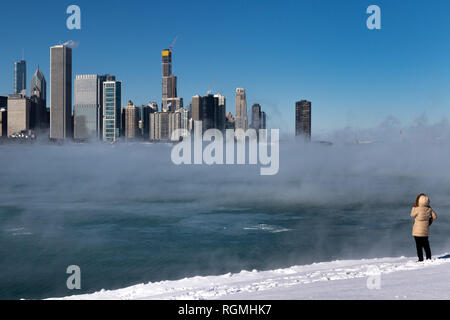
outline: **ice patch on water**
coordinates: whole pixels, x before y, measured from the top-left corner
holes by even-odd
[[[30,232],[22,232],[20,233],[12,233],[13,236],[19,236],[32,235],[32,233]]]
[[[32,235],[32,233],[28,231],[23,227],[17,227],[19,228],[5,229],[4,231],[12,235],[13,236],[21,236]]]
[[[19,228],[6,229],[3,231],[10,233],[10,232],[14,232],[21,231],[25,229],[24,227],[21,227]]]
[[[273,233],[277,233],[290,231],[293,229],[283,228],[278,226],[263,224],[257,224],[259,225],[249,227],[245,227],[242,229],[246,230],[259,231],[259,230]]]

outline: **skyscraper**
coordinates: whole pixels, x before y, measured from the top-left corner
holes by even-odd
[[[215,96],[214,94],[215,101],[214,122],[214,127],[221,131],[225,131],[226,111],[226,97],[221,94],[216,94]]]
[[[103,91],[103,87],[104,89],[103,83],[106,81],[114,81],[116,80],[115,76],[107,74],[105,75],[99,75],[97,79],[98,79],[98,95],[97,93],[98,99],[98,109],[97,116],[98,122],[97,127],[98,135],[98,139],[101,140],[103,139],[103,96],[104,98]]]
[[[7,103],[8,97],[2,96],[0,96],[0,136],[7,136]]]
[[[169,135],[170,128],[169,119],[169,112],[156,112],[150,114],[150,141],[164,141],[169,140],[170,136]]]
[[[207,94],[206,96],[202,97],[202,101],[203,119],[202,118],[203,124],[203,132],[204,132],[209,129],[214,128],[215,110],[217,104],[213,94]]]
[[[261,110],[261,106],[258,104],[253,104],[252,109],[252,118],[250,126],[252,129],[256,130],[258,138],[265,138],[265,136],[261,136],[261,129],[267,129],[266,118],[266,113]]]
[[[98,89],[101,82],[98,75],[91,74],[93,75],[76,75],[74,86],[74,139],[79,140],[87,140],[96,139],[98,135],[98,120],[99,112],[98,112],[100,101],[99,94],[103,91]]]
[[[99,103],[99,99],[98,80],[99,76],[94,74],[89,74],[85,75],[76,75],[75,79],[74,88],[74,104],[77,105],[92,105],[90,104],[96,105]]]
[[[7,112],[6,108],[0,108],[0,137],[6,137],[7,135]]]
[[[168,132],[169,140],[171,140],[175,141],[179,140],[179,137],[171,137],[175,130],[180,129],[181,129],[181,114],[178,110],[177,112],[173,112],[169,113],[169,134]]]
[[[209,129],[215,128],[221,130],[221,131],[225,129],[225,113],[226,109],[225,102],[225,97],[220,94],[214,95],[208,94],[202,97],[198,95],[192,97],[191,108],[193,121],[202,121],[202,131],[204,132]]]
[[[46,91],[47,87],[46,86],[46,81],[44,76],[42,72],[38,66],[38,68],[32,78],[30,90],[30,96],[34,95],[39,97],[44,102],[44,106],[46,106],[46,102],[47,98]]]
[[[30,129],[30,117],[31,101],[22,94],[14,94],[8,96],[8,107],[7,118],[8,116],[7,125],[7,137]]]
[[[3,96],[0,96],[0,137],[6,137],[7,135],[7,102],[8,98]]]
[[[235,129],[242,129],[246,131],[248,127],[247,107],[246,100],[246,96],[245,89],[243,88],[237,88],[236,91],[236,112],[235,125]]]
[[[138,108],[130,101],[129,101],[126,108],[125,109],[125,136],[127,140],[134,140],[137,138],[138,132],[138,123],[139,119],[138,114]]]
[[[72,49],[64,45],[58,45],[50,48],[50,138],[53,139],[62,140],[71,137],[72,133],[71,123],[72,113]]]
[[[6,110],[7,106],[7,103],[8,97],[4,96],[0,96],[0,108],[5,108]]]
[[[262,118],[261,107],[259,104],[253,104],[252,109],[252,118],[250,127],[253,129],[257,130],[261,129]]]
[[[174,112],[183,106],[183,102],[182,98],[177,98],[177,77],[172,74],[172,53],[171,49],[164,49],[161,54],[162,56],[162,111]]]
[[[120,136],[121,116],[121,81],[104,81],[103,84],[103,140],[107,142],[116,142]]]
[[[78,105],[74,105],[74,139],[80,141],[86,141],[90,140],[97,139],[97,127],[98,121],[97,116],[97,110],[96,105]]]
[[[119,137],[125,137],[126,119],[126,109],[122,107],[120,109],[120,122],[119,133]]]
[[[158,104],[155,102],[150,102],[146,105],[142,105],[141,110],[141,124],[142,122],[141,130],[141,134],[144,140],[149,140],[150,134],[150,114],[156,112],[158,112]]]
[[[202,121],[203,119],[202,101],[202,97],[199,96],[201,95],[196,95],[192,97],[191,106],[192,119],[194,122],[197,121]]]
[[[31,114],[30,125],[32,129],[36,130],[43,129],[47,128],[46,113],[46,98],[47,100],[46,91],[46,81],[44,76],[42,72],[38,67],[32,78],[30,88],[30,98],[32,102]]]
[[[267,119],[266,114],[263,110],[261,113],[261,124],[260,129],[267,129]]]
[[[26,95],[26,63],[25,59],[20,61],[14,62],[14,93],[17,94],[21,94]]]
[[[310,140],[311,136],[311,102],[306,100],[302,100],[296,103],[296,113],[295,124],[296,136],[301,136],[305,138],[305,140]]]
[[[183,136],[187,136],[190,131],[189,122],[189,112],[186,108],[182,107],[176,112],[180,113],[180,127],[178,128],[186,130],[183,135]]]

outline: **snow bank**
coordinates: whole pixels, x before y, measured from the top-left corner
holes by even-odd
[[[318,299],[450,299],[450,254],[444,254],[430,261],[418,263],[415,258],[389,258],[358,260],[335,261],[268,271],[245,271],[235,274],[227,274],[219,276],[194,277],[175,281],[165,281],[136,285],[121,289],[108,291],[104,290],[90,294],[70,296],[61,299],[161,299],[165,300],[172,299],[190,300],[215,299],[245,300],[250,299]]]

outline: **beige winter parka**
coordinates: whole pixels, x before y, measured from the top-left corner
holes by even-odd
[[[414,221],[412,235],[416,237],[429,237],[430,220],[432,217],[433,221],[437,219],[437,215],[429,205],[431,200],[426,196],[422,196],[419,200],[419,207],[413,207],[411,213],[411,218],[415,219]]]

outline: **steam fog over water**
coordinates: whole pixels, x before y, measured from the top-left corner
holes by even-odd
[[[69,295],[118,288],[143,282],[183,278],[188,276],[220,274],[255,269],[261,270],[339,259],[415,255],[409,214],[416,195],[422,191],[430,195],[432,205],[438,215],[438,221],[432,226],[431,243],[433,252],[437,254],[449,249],[450,169],[450,130],[447,122],[429,126],[422,124],[401,130],[389,123],[372,131],[359,132],[343,130],[322,138],[335,142],[333,146],[314,144],[306,145],[285,139],[280,142],[280,168],[277,176],[259,176],[259,166],[239,166],[173,165],[170,159],[171,146],[165,145],[136,144],[48,145],[0,145],[0,298],[40,298]],[[80,265],[82,290],[74,292],[66,289],[66,268],[70,265]]]

